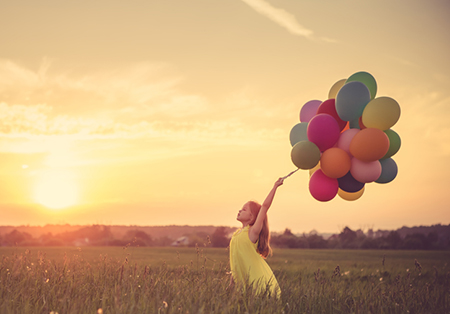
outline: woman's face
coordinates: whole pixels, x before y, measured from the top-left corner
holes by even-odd
[[[237,220],[244,223],[245,222],[249,222],[253,219],[253,215],[250,210],[248,203],[245,203],[243,207],[238,213],[237,218]]]

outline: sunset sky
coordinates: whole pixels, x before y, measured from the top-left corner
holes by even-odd
[[[33,1],[7,0],[0,3],[0,225],[40,225],[60,223],[79,224],[164,225],[176,224],[241,226],[235,217],[243,204],[252,199],[262,202],[276,179],[296,169],[290,158],[289,131],[299,120],[300,107],[310,99],[326,100],[332,84],[359,71],[368,71],[378,82],[378,96],[392,96],[401,106],[401,118],[393,128],[402,138],[401,150],[393,157],[399,168],[397,179],[387,184],[367,183],[364,195],[358,201],[348,202],[338,197],[328,202],[317,202],[308,191],[309,171],[298,171],[280,187],[269,213],[270,230],[281,231],[288,227],[295,232],[338,232],[345,226],[355,229],[394,229],[406,226],[450,223],[449,189],[450,185],[450,2],[443,0],[356,1],[258,0]]]

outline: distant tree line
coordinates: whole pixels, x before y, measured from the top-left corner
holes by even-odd
[[[50,233],[43,234],[37,238],[32,237],[29,233],[13,230],[0,236],[0,246],[124,246],[146,247],[179,246],[199,246],[228,247],[231,235],[227,227],[217,227],[214,232],[210,235],[205,232],[196,232],[188,234],[178,239],[173,239],[167,236],[153,238],[146,232],[136,229],[130,229],[120,238],[115,237],[109,226],[101,225],[94,225],[81,228],[75,231],[65,232],[54,235]],[[326,239],[314,231],[308,234],[298,235],[293,234],[289,228],[280,234],[273,234],[271,238],[271,245],[276,248],[326,249],[394,249],[417,250],[443,250],[450,249],[450,237],[447,233],[443,235],[436,232],[423,233],[417,232],[403,236],[397,231],[384,232],[381,236],[371,233],[365,234],[360,230],[354,231],[346,226],[341,232]]]
[[[386,250],[390,249],[419,250],[441,250],[450,249],[450,239],[448,236],[440,237],[437,232],[431,232],[427,234],[421,233],[414,233],[401,237],[398,231],[391,231],[385,235],[376,237],[372,235],[367,235],[362,232],[353,231],[349,227],[345,227],[339,234],[336,234],[327,239],[315,233],[299,236],[294,235],[289,229],[286,229],[283,234],[273,236],[271,242],[274,247],[287,248],[333,249],[382,249]]]

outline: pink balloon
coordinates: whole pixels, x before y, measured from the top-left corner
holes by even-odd
[[[333,147],[339,139],[340,135],[340,129],[337,121],[331,116],[327,114],[318,114],[312,118],[308,124],[307,131],[308,140],[312,142],[317,145],[322,152],[329,148]]]
[[[344,129],[347,124],[347,121],[342,120],[337,113],[335,105],[335,99],[329,99],[321,103],[317,110],[317,114],[319,114],[323,113],[331,115],[338,123],[339,127],[341,131]]]
[[[349,151],[350,144],[353,138],[360,130],[358,129],[348,129],[341,134],[336,144],[336,147],[340,148],[347,152],[350,156],[350,149]]]
[[[337,179],[327,177],[322,171],[323,170],[319,169],[314,172],[310,179],[309,184],[309,189],[311,194],[316,200],[324,202],[332,200],[336,196],[338,192],[339,186]]]
[[[300,114],[300,121],[303,122],[308,122],[316,115],[318,107],[319,107],[322,102],[323,101],[317,100],[311,100],[304,104],[301,109]]]
[[[352,158],[352,162],[350,172],[353,177],[358,181],[362,183],[366,183],[373,182],[379,178],[381,174],[382,168],[381,164],[378,160],[370,162],[365,162],[361,161],[356,158]]]

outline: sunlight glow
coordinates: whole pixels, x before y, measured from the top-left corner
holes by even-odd
[[[76,204],[78,199],[78,189],[72,173],[62,170],[60,171],[52,170],[42,173],[42,174],[37,182],[34,195],[35,201],[51,209],[62,209]]]

